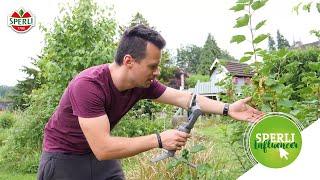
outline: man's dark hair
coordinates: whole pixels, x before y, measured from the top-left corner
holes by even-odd
[[[146,52],[147,42],[149,42],[153,44],[161,50],[165,45],[166,43],[163,37],[156,31],[150,28],[140,24],[126,30],[123,35],[119,43],[115,58],[115,60],[118,65],[122,65],[123,61],[123,57],[128,54],[130,55],[138,61],[146,57]]]

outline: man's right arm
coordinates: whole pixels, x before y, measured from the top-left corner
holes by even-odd
[[[144,136],[130,138],[120,137],[115,137],[110,135],[110,127],[109,120],[106,114],[98,117],[92,118],[84,118],[78,117],[80,126],[88,142],[91,149],[95,155],[98,160],[118,159],[133,156],[139,153],[158,147],[158,142],[157,137],[155,134]],[[187,140],[190,135],[186,133],[175,130],[167,130],[160,134],[164,149],[171,150],[180,150],[182,145],[183,147]]]

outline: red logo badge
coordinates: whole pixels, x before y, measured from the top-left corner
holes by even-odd
[[[28,12],[21,8],[19,11],[14,11],[8,18],[8,26],[9,26],[15,31],[19,33],[23,33],[29,31],[35,24],[35,17],[33,16],[32,15],[30,11]]]

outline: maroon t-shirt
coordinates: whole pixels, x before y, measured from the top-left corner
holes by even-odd
[[[83,71],[70,82],[63,94],[56,110],[49,120],[45,127],[44,134],[44,150],[48,152],[66,152],[80,154],[90,152],[91,150],[81,129],[78,121],[78,117],[91,118],[107,114],[110,122],[110,128],[112,129],[118,122],[133,106],[139,99],[154,99],[160,97],[165,90],[167,88],[155,79],[148,88],[134,88],[121,92],[117,90],[112,80],[108,65],[104,64],[89,68]]]

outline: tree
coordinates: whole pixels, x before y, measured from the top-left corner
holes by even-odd
[[[268,38],[268,47],[269,51],[272,51],[276,50],[275,43],[274,39],[270,36]]]
[[[161,62],[159,66],[160,70],[160,76],[158,78],[161,82],[167,85],[169,84],[170,80],[173,77],[174,71],[178,68],[172,64],[172,60],[171,55],[169,51],[169,50],[164,49],[162,52]]]
[[[132,27],[137,25],[142,24],[148,27],[150,27],[149,23],[148,22],[143,16],[141,13],[137,12],[132,18],[130,22],[129,28],[130,27]]]
[[[222,59],[223,59],[227,61],[239,61],[237,60],[236,59],[236,58],[230,55],[228,51],[226,50],[221,50],[221,53],[219,57],[217,58]]]
[[[176,63],[179,68],[184,69],[188,72],[191,73],[197,73],[198,68],[199,64],[199,61],[202,50],[202,47],[199,47],[195,45],[189,45],[191,46],[182,47],[178,49],[177,50]]]
[[[2,85],[0,87],[0,100],[7,100],[12,92],[13,87]]]
[[[187,86],[190,88],[194,88],[198,81],[202,82],[206,82],[210,80],[210,76],[206,75],[194,74],[190,76],[186,81]]]
[[[218,46],[213,36],[209,33],[209,34],[205,43],[202,50],[199,60],[199,66],[197,70],[197,73],[204,75],[208,74],[209,73],[209,69],[213,61],[221,55],[221,50]]]
[[[33,58],[31,58],[33,67],[29,67],[25,66],[20,70],[27,74],[27,76],[24,80],[18,81],[18,82],[13,89],[12,95],[10,97],[13,101],[12,105],[13,109],[18,109],[23,110],[29,106],[30,100],[30,96],[32,92],[32,90],[38,89],[43,83],[43,79],[41,80],[39,76],[39,70],[35,68],[37,65],[37,60]],[[37,57],[40,58],[42,57]]]
[[[277,47],[278,49],[289,48],[290,46],[290,45],[287,39],[281,34],[280,35],[280,31],[278,29],[277,32]]]
[[[4,97],[4,95],[5,97],[7,93],[10,89],[10,87],[9,86],[1,85],[0,88],[0,98]]]

